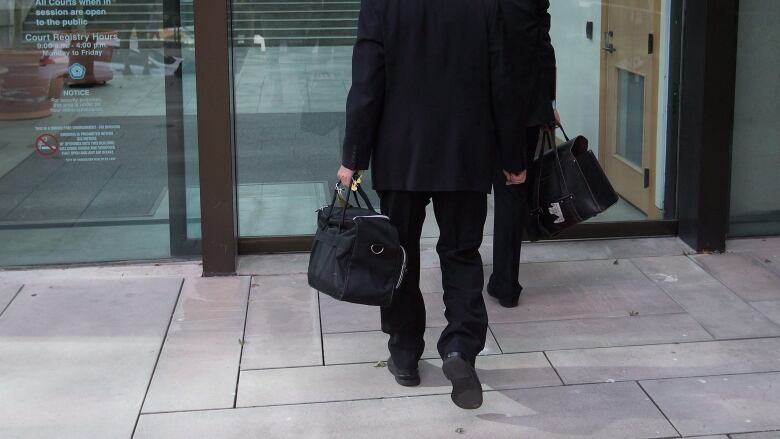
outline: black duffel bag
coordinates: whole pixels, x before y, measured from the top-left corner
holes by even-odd
[[[588,149],[588,140],[582,135],[570,140],[561,127],[566,142],[556,147],[553,142],[553,132],[543,130],[542,141],[537,151],[537,159],[531,171],[532,186],[531,203],[531,223],[528,231],[531,239],[536,240],[555,236],[562,231],[599,214],[618,202],[619,198],[593,152]]]
[[[395,293],[403,281],[406,270],[406,252],[400,244],[398,233],[387,217],[376,212],[362,188],[357,184],[351,188],[336,187],[331,205],[318,209],[318,227],[310,257],[308,272],[308,282],[311,287],[338,300],[364,305],[387,306],[392,302]],[[361,207],[357,195],[353,198],[357,206],[350,206],[350,196],[354,190],[365,200],[366,208]],[[337,206],[338,196],[342,190],[348,192],[343,206]]]

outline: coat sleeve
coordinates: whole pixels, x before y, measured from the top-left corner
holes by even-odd
[[[385,89],[385,62],[382,21],[373,0],[362,0],[359,15],[357,37],[353,52],[352,73],[352,85],[347,100],[345,137],[342,153],[342,165],[353,170],[365,170],[369,166],[372,150],[375,144],[382,114]]]
[[[528,46],[524,44],[515,44],[510,40],[504,19],[500,1],[488,2],[488,17],[490,56],[490,73],[493,117],[496,130],[499,163],[504,170],[514,173],[520,173],[528,168],[526,149],[525,123],[528,117],[527,108],[528,94],[524,87],[518,87],[519,67],[528,65],[530,53]]]
[[[556,100],[557,78],[557,67],[555,50],[552,42],[550,33],[551,27],[551,16],[549,12],[550,3],[549,0],[541,0],[539,13],[541,18],[540,26],[541,38],[541,52],[540,60],[542,64],[543,75],[546,80],[550,98]]]

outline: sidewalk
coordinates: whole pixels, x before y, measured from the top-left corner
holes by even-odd
[[[386,369],[386,337],[379,330],[379,309],[342,304],[311,291],[306,281],[307,254],[242,257],[239,277],[203,279],[198,263],[133,265],[0,272],[0,438],[63,438],[210,439],[233,438],[584,438],[607,439],[691,437],[754,439],[780,439],[780,238],[732,240],[725,255],[687,255],[687,246],[672,238],[532,244],[525,251],[520,278],[526,287],[519,308],[507,311],[487,297],[491,326],[487,346],[476,364],[486,391],[482,409],[461,411],[449,399],[450,386],[443,376],[434,346],[444,321],[438,260],[430,242],[424,251],[422,281],[428,313],[425,360],[421,365],[422,385],[413,389],[397,386]],[[491,242],[482,247],[487,274],[491,273]]]

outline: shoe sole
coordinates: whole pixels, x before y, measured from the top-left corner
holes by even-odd
[[[421,382],[420,378],[412,379],[405,379],[397,377],[395,377],[395,381],[400,385],[406,387],[414,387],[419,386]]]
[[[396,382],[400,385],[406,387],[411,387],[420,386],[421,380],[419,376],[416,377],[404,378],[397,376],[395,368],[388,362],[388,369],[394,377]]]
[[[443,365],[443,371],[446,378],[452,382],[453,388],[451,395],[452,401],[459,407],[465,409],[476,409],[481,407],[483,400],[482,387],[475,370],[467,361],[459,357],[455,357],[446,360]]]

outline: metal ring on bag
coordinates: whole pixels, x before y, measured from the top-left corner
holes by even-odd
[[[382,246],[374,244],[370,248],[373,254],[374,253],[376,255],[381,255],[385,250],[386,249]],[[380,250],[376,250],[376,248],[380,248]]]

